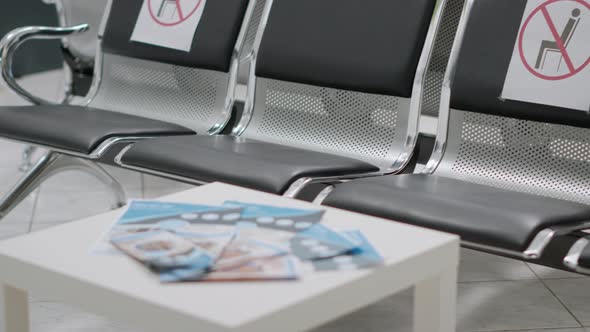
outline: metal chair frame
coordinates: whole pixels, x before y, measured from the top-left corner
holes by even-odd
[[[64,79],[64,86],[62,99],[59,103],[70,103],[72,98],[74,98],[73,89],[74,91],[74,72],[70,65],[65,60],[63,65]],[[66,7],[65,0],[41,0],[47,4],[53,4],[56,8],[59,23],[61,27],[67,27],[72,25],[66,12],[67,11]],[[78,63],[81,67],[92,68],[94,64],[94,59],[85,59],[80,57],[76,57],[75,52],[72,52],[71,48],[71,44],[67,38],[62,38],[61,44],[64,54],[69,53],[76,63]],[[32,145],[28,145],[23,149],[21,163],[19,170],[26,172],[33,166],[32,161],[33,156],[37,148]],[[90,30],[94,29],[91,25]],[[34,100],[33,104],[37,104]]]
[[[467,0],[465,6],[464,14],[461,20],[450,57],[442,88],[438,130],[434,150],[432,155],[423,172],[425,174],[435,174],[443,176],[452,176],[450,170],[454,160],[452,156],[459,153],[459,139],[461,131],[460,123],[457,120],[464,112],[450,109],[451,89],[454,77],[458,63],[459,53],[468,24],[472,6],[475,0]],[[464,241],[463,246],[485,251],[514,256],[524,259],[539,259],[542,255],[543,251],[547,246],[556,236],[563,235],[590,227],[590,220],[576,225],[560,226],[556,226],[539,231],[533,239],[526,250],[522,252],[512,252],[501,249]],[[454,136],[449,141],[450,134]],[[536,194],[545,194],[538,191]],[[521,187],[519,191],[525,191]],[[450,126],[453,130],[448,130]],[[493,184],[489,182],[485,184]]]
[[[390,166],[377,172],[352,175],[321,177],[303,177],[295,180],[283,194],[283,196],[294,198],[307,186],[314,183],[335,183],[359,178],[379,176],[399,173],[408,165],[414,152],[418,135],[418,124],[422,106],[424,92],[424,82],[426,78],[426,72],[434,47],[434,43],[442,20],[442,16],[447,0],[442,0],[437,8],[429,29],[416,72],[409,109],[409,116],[404,143],[395,159],[390,162]],[[232,131],[232,135],[240,137],[248,137],[248,130],[252,127],[251,122],[253,117],[257,111],[256,88],[259,81],[255,73],[258,53],[274,0],[267,0],[262,15],[252,50],[246,56],[243,61],[248,65],[248,72],[247,95],[243,113],[239,121]],[[116,157],[115,162],[121,166],[130,169],[188,183],[200,185],[208,183],[197,179],[184,177],[125,164],[121,160],[129,146]]]
[[[572,270],[579,273],[590,275],[590,268],[580,266],[579,259],[582,253],[587,246],[590,245],[590,241],[587,237],[583,237],[578,240],[570,249],[568,253],[563,260],[563,264]]]
[[[110,174],[103,170],[98,163],[112,163],[108,156],[119,151],[127,145],[143,139],[154,138],[150,136],[125,136],[123,137],[112,137],[104,141],[96,148],[88,154],[80,153],[29,142],[24,142],[49,150],[0,201],[0,220],[47,178],[56,174],[73,168],[85,170],[99,179],[112,191],[116,207],[126,205],[125,195],[122,187]],[[58,39],[84,32],[90,27],[86,24],[69,27],[26,27],[15,29],[5,36],[0,43],[1,69],[2,75],[6,83],[12,90],[25,99],[37,105],[54,105],[58,104],[33,95],[20,86],[16,81],[12,71],[12,58],[17,48],[26,41],[37,39]],[[234,92],[236,84],[239,61],[238,56],[243,44],[245,36],[245,28],[249,23],[254,1],[250,1],[241,30],[233,50],[224,107],[217,121],[209,130],[209,134],[215,134],[222,130],[230,117],[234,103]],[[101,88],[103,67],[102,38],[113,0],[109,0],[99,29],[94,71],[94,78],[88,95],[82,99],[73,101],[72,105],[89,106]]]
[[[444,176],[466,180],[452,173],[452,167],[456,158],[460,153],[461,128],[464,111],[450,109],[451,89],[458,64],[459,55],[470,17],[471,10],[475,0],[466,0],[450,55],[442,86],[440,101],[438,125],[436,139],[432,155],[426,166],[421,172],[423,174]],[[533,239],[526,250],[522,252],[511,251],[501,248],[478,244],[462,240],[462,246],[492,253],[500,254],[527,260],[535,260],[541,258],[544,250],[547,246],[556,236],[568,234],[575,231],[590,228],[590,220],[575,225],[557,226],[539,231]],[[334,188],[329,186],[321,192],[316,199],[314,203],[321,204]],[[483,184],[501,186],[500,181],[491,179]],[[519,184],[513,184],[513,190],[525,191],[522,187],[518,188]],[[548,194],[538,192],[534,194]],[[472,182],[478,182],[471,179]]]
[[[72,41],[67,38],[63,38],[61,42],[64,52],[72,54],[76,61],[82,67],[92,68],[94,65],[94,56],[86,58],[79,53],[83,52],[76,50],[75,42]],[[65,27],[74,25],[73,19],[68,14],[67,3],[73,0],[41,0],[48,4],[55,4],[60,26]],[[70,102],[73,97],[73,87],[74,81],[72,68],[65,62],[63,68],[65,73],[64,102]],[[95,31],[98,35],[99,26],[95,27],[91,25],[89,28],[91,32]],[[91,36],[88,38],[95,38],[98,45],[98,38]],[[108,3],[107,0],[101,0],[105,3],[105,7]],[[100,17],[103,17],[104,10],[98,20],[100,23]],[[92,0],[93,3],[97,1]],[[96,50],[94,52],[96,55]]]

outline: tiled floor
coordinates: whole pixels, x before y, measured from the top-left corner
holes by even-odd
[[[463,250],[460,274],[458,320],[458,331],[590,332],[590,279],[579,275],[467,250]],[[0,223],[0,239],[25,234],[31,224],[34,231],[108,210],[110,205],[109,196],[100,183],[84,173],[70,172],[59,175],[47,182]],[[31,304],[32,326],[34,332],[126,332],[137,331],[127,323],[116,322],[45,298],[37,298],[32,294]],[[313,332],[352,332],[411,331],[412,303],[411,291],[407,291],[320,328]],[[108,168],[123,184],[130,197],[151,198],[185,189],[190,186],[113,168]],[[0,140],[0,150],[2,154],[0,161],[0,194],[6,192],[19,176],[18,166],[22,145]],[[0,90],[0,104],[12,103],[12,99]]]

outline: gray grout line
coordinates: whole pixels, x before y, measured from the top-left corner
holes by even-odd
[[[494,330],[484,331],[487,332],[518,332],[537,331],[545,331],[549,332],[554,331],[560,331],[572,329],[584,329],[584,327],[569,327],[565,328],[536,328],[526,329],[506,330]],[[483,332],[481,331],[470,331],[473,332]]]
[[[488,280],[468,281],[459,281],[458,284],[464,284],[466,285],[470,284],[485,283],[504,282],[523,282],[540,281],[540,280],[530,278],[532,279],[506,279],[492,280]]]
[[[27,234],[31,232],[34,226],[35,219],[37,207],[41,193],[41,185],[40,187],[36,189],[33,193],[34,197],[34,200],[30,218],[29,222],[29,226],[27,232]]]
[[[529,264],[526,263],[528,262],[524,262],[524,264],[532,273],[536,278],[537,280],[541,281],[542,279],[532,268]]]
[[[32,228],[33,227],[37,217],[37,212],[39,200],[42,193],[42,189],[41,191],[43,185],[41,184],[36,190],[36,195],[33,206],[33,210],[31,218],[31,230],[28,231],[31,232]]]
[[[583,323],[579,320],[576,316],[567,306],[555,293],[546,283],[545,281],[541,279],[541,282],[548,290],[559,302],[567,311],[576,321],[580,326],[580,327],[584,327]]]
[[[532,329],[512,330],[501,330],[485,331],[488,332],[512,332],[523,331],[548,330],[546,331],[557,330],[570,329],[583,328],[585,327],[580,321],[563,302],[548,286],[542,278],[527,264],[527,266],[532,272],[536,279],[505,280],[481,281],[476,281],[458,282],[458,284],[476,284],[502,282],[516,282],[537,281],[541,283],[551,294],[573,318],[577,322],[579,326],[575,327],[561,328],[536,328]],[[565,279],[573,279],[571,278],[562,278]],[[472,332],[477,332],[476,330]]]
[[[535,278],[525,279],[507,279],[489,280],[469,281],[461,281],[457,283],[459,284],[469,284],[486,283],[505,282],[524,282],[541,281],[536,275]]]
[[[526,266],[538,280],[542,280],[542,279],[529,264],[526,263],[528,262],[524,262]]]
[[[527,266],[543,285],[552,295],[564,308],[575,320],[579,325],[579,327],[584,327],[584,326],[580,320],[573,313],[567,306],[555,293],[547,284],[544,279],[540,278],[534,270],[527,264],[526,263]]]
[[[587,277],[584,276],[580,277],[561,277],[543,278],[539,278],[539,280],[547,281],[554,280],[575,280],[586,279],[590,278],[590,277]],[[572,273],[574,273],[573,271]]]

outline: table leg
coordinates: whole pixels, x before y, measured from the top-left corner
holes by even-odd
[[[7,285],[3,285],[3,301],[4,308],[0,312],[0,332],[29,332],[28,297],[27,292]]]
[[[454,332],[456,329],[456,313],[457,291],[457,268],[455,267],[442,272],[441,274],[422,281],[415,285],[414,296],[414,332]]]

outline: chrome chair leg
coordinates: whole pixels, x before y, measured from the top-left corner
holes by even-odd
[[[72,158],[74,162],[79,163],[78,169],[92,175],[109,188],[112,194],[113,200],[112,208],[114,209],[119,208],[125,206],[127,202],[125,193],[123,188],[119,182],[109,173],[101,166],[94,162],[88,160],[76,158]]]
[[[21,165],[19,166],[19,170],[22,172],[26,172],[30,170],[33,165],[32,160],[33,155],[37,149],[37,147],[29,145],[25,147],[22,153]]]
[[[0,201],[0,219],[4,218],[9,212],[21,202],[41,184],[48,176],[59,155],[53,152],[49,152],[42,156],[25,174],[16,184]]]
[[[88,173],[94,176],[100,181],[106,185],[113,194],[114,198],[113,208],[124,206],[126,202],[125,194],[121,185],[107,172],[97,164],[91,161],[79,158],[69,156],[59,153],[50,151],[41,157],[38,161],[0,201],[0,220],[4,217],[47,179],[54,175],[67,170],[80,170]]]

